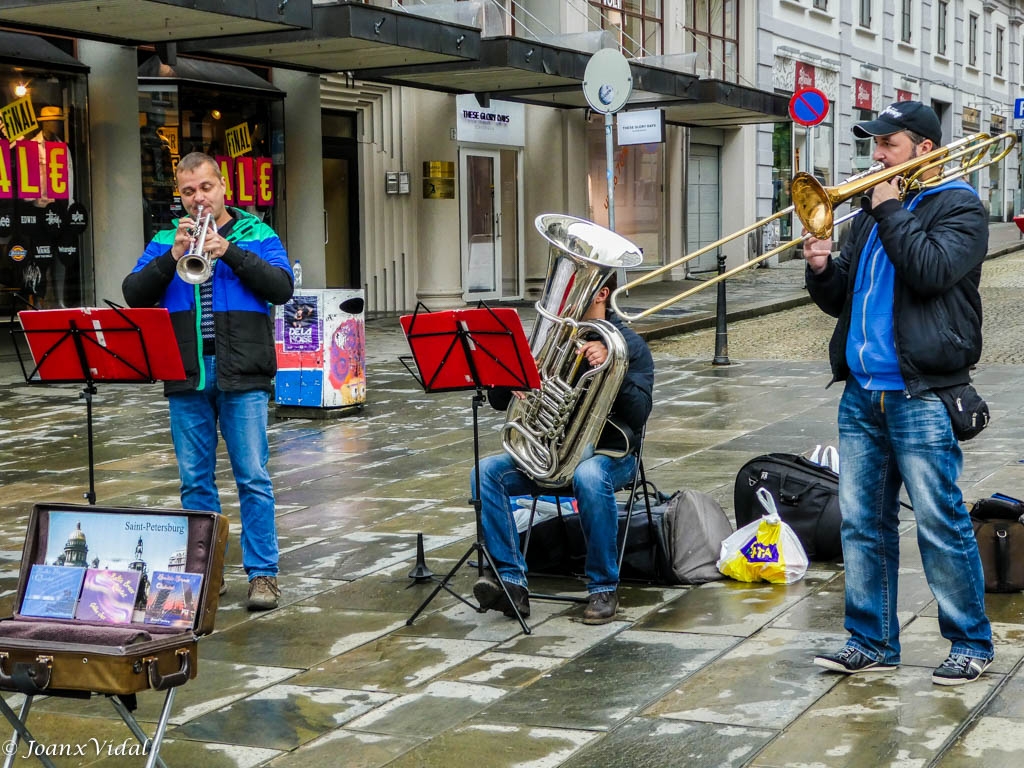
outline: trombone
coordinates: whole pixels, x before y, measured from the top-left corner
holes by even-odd
[[[810,174],[802,172],[795,175],[791,185],[792,205],[620,286],[610,295],[609,302],[613,310],[625,321],[632,322],[645,318],[758,264],[812,237],[823,239],[830,237],[835,226],[853,218],[862,211],[858,207],[839,218],[835,219],[835,208],[840,204],[870,189],[880,183],[896,178],[901,179],[899,197],[901,201],[910,193],[938,186],[1002,161],[1012,150],[1017,140],[1015,132],[1006,132],[995,136],[984,133],[973,134],[895,166],[885,168],[879,163],[835,186],[825,187]],[[802,235],[640,312],[628,313],[621,310],[617,303],[620,295],[702,255],[793,212],[797,215],[807,232]],[[946,165],[954,162],[959,164],[947,170]]]

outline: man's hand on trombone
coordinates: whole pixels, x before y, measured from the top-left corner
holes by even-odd
[[[811,236],[804,241],[803,255],[805,260],[814,274],[821,274],[827,267],[832,248],[832,238],[818,239]]]

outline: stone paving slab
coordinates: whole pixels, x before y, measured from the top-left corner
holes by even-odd
[[[272,418],[269,429],[283,564],[281,608],[262,614],[247,613],[238,539],[237,495],[222,451],[218,480],[232,529],[225,573],[229,590],[218,611],[215,634],[200,641],[200,677],[180,689],[164,754],[170,766],[444,766],[747,766],[1018,765],[1020,752],[1024,595],[987,595],[998,655],[982,681],[962,689],[940,689],[930,683],[930,671],[948,651],[920,565],[912,512],[901,513],[901,618],[904,662],[899,672],[859,681],[813,667],[813,654],[842,643],[842,564],[816,562],[804,580],[791,586],[721,582],[685,588],[624,583],[618,621],[600,628],[580,624],[581,606],[534,600],[528,636],[498,612],[479,613],[442,590],[411,626],[407,621],[436,585],[411,583],[416,534],[424,533],[427,565],[443,576],[472,544],[473,512],[466,500],[473,451],[470,394],[425,395],[394,359],[407,347],[394,317],[367,322],[368,401],[364,409],[343,419]],[[783,314],[757,320],[758,354],[786,345],[780,359],[741,359],[726,367],[710,366],[711,340],[697,354],[679,355],[671,339],[655,343],[656,403],[644,455],[649,477],[665,492],[691,487],[712,494],[732,517],[733,481],[742,463],[767,451],[807,452],[817,443],[836,443],[835,414],[841,387],[826,388],[828,369],[822,357],[797,359],[829,325]],[[75,386],[32,387],[0,364],[0,612],[11,612],[28,512],[37,501],[81,502],[87,482],[84,409]],[[998,491],[1024,497],[1024,366],[1024,346],[1022,256],[987,263],[984,272],[1001,291],[986,316],[986,348],[995,352],[975,373],[996,419],[983,436],[965,445],[964,494],[969,500]],[[177,507],[177,478],[160,387],[104,386],[96,404],[97,492],[102,505]],[[124,741],[128,732],[103,699],[86,702],[39,699],[29,722],[43,739]],[[755,280],[770,276],[772,299],[804,295],[799,269],[764,270],[729,291],[738,309],[766,303]],[[497,452],[502,416],[487,409],[480,417],[481,452]],[[586,592],[578,578],[534,578],[533,588],[566,595]],[[151,729],[163,696],[143,691],[138,714]],[[57,764],[142,765],[142,760],[94,755]],[[450,584],[458,596],[470,596],[476,569],[464,567]],[[729,331],[740,347],[748,330],[734,323]]]

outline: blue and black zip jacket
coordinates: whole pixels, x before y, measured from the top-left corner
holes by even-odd
[[[129,275],[123,280],[122,289],[127,304],[132,307],[163,307],[168,309],[186,374],[186,381],[164,382],[165,394],[206,388],[203,355],[216,354],[218,387],[224,391],[271,390],[276,364],[271,304],[285,304],[293,294],[293,278],[286,251],[277,234],[257,217],[239,209],[230,208],[235,223],[226,237],[230,244],[224,256],[215,263],[212,294],[215,344],[214,350],[205,349],[200,327],[199,286],[188,284],[176,275],[176,263],[171,254],[177,223],[155,235]]]
[[[840,256],[831,260],[819,276],[806,268],[806,284],[812,298],[821,309],[838,319],[830,344],[830,359],[834,380],[845,380],[850,373],[847,350],[853,301],[860,261],[869,239],[876,236],[894,270],[892,294],[892,338],[900,374],[909,395],[969,381],[969,369],[979,360],[982,347],[982,307],[979,288],[981,270],[988,247],[988,216],[974,189],[962,181],[953,181],[921,193],[905,205],[896,200],[887,201],[854,220]]]

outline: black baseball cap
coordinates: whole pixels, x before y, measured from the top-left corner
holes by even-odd
[[[881,112],[876,119],[856,124],[852,129],[855,136],[862,138],[890,135],[904,130],[911,131],[930,140],[937,146],[941,145],[941,125],[935,112],[929,107],[917,101],[900,101],[891,105]]]

